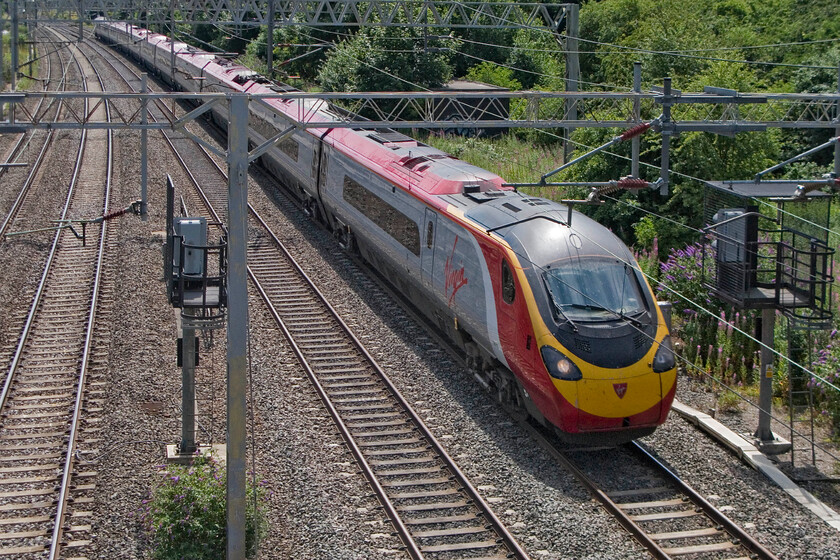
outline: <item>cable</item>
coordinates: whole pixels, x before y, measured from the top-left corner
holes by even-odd
[[[565,80],[565,77],[561,75],[546,74],[493,61],[447,47],[442,47],[447,49],[452,53],[483,62],[487,62],[516,71],[522,72],[542,77]],[[633,91],[625,87],[607,83],[595,82],[591,82],[583,80],[574,80],[575,83],[596,86],[623,91]],[[340,36],[344,38],[351,38],[355,36],[350,34],[327,30],[322,30],[324,32]],[[411,39],[418,40],[422,37],[403,38],[391,37],[384,37],[378,39],[397,40],[403,41]],[[383,52],[400,53],[415,52],[410,50],[379,49]],[[440,36],[435,39],[442,39],[463,40],[459,37]],[[465,42],[472,42],[478,44],[490,46],[498,46],[486,43],[464,40]],[[548,51],[544,51],[558,54],[562,54],[563,51]],[[316,39],[312,36],[305,33],[305,36],[311,39]],[[311,26],[304,26],[311,29],[316,29]],[[503,47],[506,48],[518,48],[516,47]]]
[[[706,57],[670,51],[655,51],[631,47],[625,47],[620,45],[596,41],[577,37],[577,40],[593,44],[601,45],[619,49],[628,53],[626,54],[641,54],[660,55],[691,59],[704,60],[718,62],[727,62],[750,65],[769,66],[797,68],[806,69],[820,69],[835,70],[836,67],[787,63],[727,59],[715,57]],[[566,34],[562,36],[569,38]],[[620,52],[615,54],[622,54]]]
[[[687,297],[666,285],[659,280],[641,270],[638,266],[626,261],[596,241],[588,237],[584,233],[579,232],[580,235],[587,238],[614,257],[629,265],[653,282],[699,309],[708,315],[719,319],[718,315],[693,301]],[[792,365],[799,367],[812,377],[818,379],[839,392],[840,388],[810,370],[801,364],[794,362],[774,349],[766,345],[727,321],[721,321],[726,325],[731,327],[749,339],[768,349],[773,353],[784,361]],[[518,258],[522,258],[536,268],[539,268],[537,264],[532,262],[526,256],[517,254]],[[560,137],[552,133],[538,129],[542,132],[560,139]],[[603,152],[626,159],[630,158],[609,152]],[[686,175],[686,177],[697,180],[696,178]],[[575,141],[574,143],[588,147]],[[645,164],[653,167],[657,167],[650,164]]]
[[[674,53],[711,52],[742,50],[750,50],[768,48],[776,48],[788,46],[805,45],[840,42],[840,38],[828,39],[759,45],[749,45],[729,47],[723,47],[692,49],[675,49],[667,51],[660,51],[664,54]],[[544,49],[520,46],[498,45],[474,40],[459,36],[455,37],[441,36],[436,36],[441,39],[452,38],[468,43],[482,46],[495,47],[503,49],[515,49],[530,52],[555,53],[559,50],[553,49]],[[624,50],[613,51],[593,50],[595,51],[573,50],[561,50],[562,53],[588,54],[606,55],[607,54],[617,54],[625,52]],[[620,47],[623,49],[628,47]]]
[[[690,230],[696,233],[705,234],[703,230],[696,228],[668,217],[642,207],[633,205],[621,199],[610,196],[602,193],[602,197],[627,206],[658,218],[664,221],[669,222]]]
[[[678,292],[658,279],[644,272],[638,265],[634,266],[633,263],[626,261],[595,240],[581,232],[578,232],[580,236],[586,237],[593,243],[611,255],[638,271],[647,278],[671,293],[679,297],[686,302],[710,316],[715,317],[721,322],[751,340],[759,344],[761,347],[766,348],[778,357],[791,365],[801,368],[803,372],[807,373],[812,377],[817,379],[839,392],[840,388],[829,381],[813,372],[801,364],[799,364],[747,333],[727,320],[723,320],[715,313],[702,306],[688,297]]]
[[[629,265],[654,282],[699,309],[711,316],[717,317],[717,315],[666,285],[657,279],[647,274],[638,267],[616,255],[601,245],[596,241],[589,239],[606,251],[626,264]],[[800,364],[797,364],[788,358],[782,355],[774,349],[769,347],[730,323],[724,321],[727,325],[762,346],[767,348],[779,357],[793,365],[800,367],[803,371],[808,373],[812,377],[818,379],[827,385],[839,391],[840,389],[827,380],[811,371]],[[358,59],[351,55],[349,57],[375,70],[413,86],[428,91],[426,88],[397,76]],[[609,152],[604,152],[626,159],[630,158]],[[702,180],[686,175],[680,174],[688,178],[696,180]],[[650,164],[644,164],[654,168],[657,167]],[[546,133],[556,137],[553,133]],[[575,141],[574,144],[583,145]]]
[[[572,37],[567,34],[558,33],[544,28],[535,28],[534,31],[545,33],[549,33],[553,36],[569,39],[574,38],[580,41],[598,45],[612,47],[623,51],[627,51],[640,54],[648,54],[672,56],[686,58],[747,64],[776,66],[800,68],[823,69],[833,70],[837,67],[830,67],[810,65],[803,65],[754,61],[725,59],[710,57],[703,57],[670,51],[655,51],[630,47],[587,39],[580,37]],[[479,10],[470,6],[464,5],[464,8],[471,10],[480,15]],[[497,18],[506,23],[516,23],[508,19]]]
[[[547,74],[496,62],[463,52],[457,51],[450,48],[450,51],[458,55],[463,56],[484,62],[489,62],[498,66],[521,72],[549,78],[566,80],[564,76]],[[592,82],[581,80],[572,80],[577,84],[595,85],[625,91],[633,91],[625,87],[604,83]]]
[[[750,197],[751,199],[760,204],[768,206],[784,214],[797,218],[810,225],[833,235],[840,235],[840,232],[825,227],[786,211],[756,197]],[[570,138],[564,138],[549,131],[542,129],[535,129],[541,133],[558,139],[565,140],[579,146],[590,150],[595,148]],[[670,174],[678,176],[705,184],[707,181],[700,178],[670,169],[669,170]],[[632,158],[608,150],[604,150],[600,153],[628,161],[632,161]],[[656,170],[660,171],[662,167],[642,161],[638,161],[640,165]]]

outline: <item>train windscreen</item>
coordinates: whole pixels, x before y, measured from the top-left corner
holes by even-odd
[[[644,299],[633,268],[620,260],[599,258],[574,257],[553,263],[545,268],[543,277],[549,296],[558,312],[564,317],[572,321],[593,322],[604,322],[637,317],[646,311]]]

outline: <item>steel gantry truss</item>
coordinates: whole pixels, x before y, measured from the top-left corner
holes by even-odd
[[[322,100],[344,109],[327,113],[310,112],[318,103],[299,104],[300,114],[289,116],[289,125],[297,129],[317,128],[416,129],[452,129],[452,121],[439,115],[460,115],[457,128],[566,128],[573,127],[626,128],[658,115],[656,129],[663,137],[662,147],[661,192],[667,194],[669,178],[669,140],[682,132],[700,131],[732,136],[740,132],[756,132],[772,128],[838,129],[840,125],[840,92],[831,94],[749,94],[709,87],[703,93],[685,93],[670,89],[670,80],[666,79],[662,91],[617,93],[601,92],[537,92],[448,93],[434,92],[391,93],[317,93],[295,92],[267,95],[224,93],[154,93],[20,92],[0,95],[0,106],[8,106],[4,119],[0,118],[0,132],[19,132],[33,128],[182,129],[186,122],[239,95],[255,101],[270,99],[301,99]],[[58,122],[42,113],[30,113],[23,101],[36,98],[88,98],[92,107],[116,99],[133,100],[132,112],[113,110],[117,118],[112,123],[94,122],[91,114],[69,113]],[[144,122],[144,104],[161,100],[186,100],[200,105],[181,119],[156,123]],[[512,107],[509,115],[494,114],[503,99]],[[588,118],[570,120],[569,106]]]
[[[839,126],[838,111],[840,93],[806,94],[777,93],[755,94],[708,88],[706,92],[685,93],[672,90],[670,94],[664,92],[544,92],[540,91],[500,92],[339,92],[323,93],[291,92],[266,95],[247,95],[252,99],[298,99],[323,100],[347,110],[333,112],[328,121],[302,108],[296,124],[299,128],[415,128],[453,128],[453,123],[440,117],[442,109],[459,114],[458,128],[557,128],[568,127],[625,128],[669,110],[670,120],[662,122],[661,129],[675,133],[699,131],[730,135],[740,132],[764,131],[768,128],[815,129],[833,129]],[[212,93],[152,93],[14,92],[0,95],[0,100],[8,106],[8,113],[0,122],[0,132],[19,132],[29,128],[169,128],[173,123],[140,125],[140,101],[188,100],[194,103],[217,103],[234,94],[224,92]],[[95,104],[114,99],[134,100],[137,104],[135,112],[120,115],[117,123],[94,122],[86,114],[69,114],[59,121],[48,120],[43,115],[29,112],[22,103],[26,98],[88,98]],[[565,100],[572,100],[584,118],[570,120],[565,110]],[[503,100],[511,104],[509,115],[499,114],[496,109]],[[476,99],[493,101],[477,108]],[[351,114],[366,115],[363,121]]]
[[[177,0],[6,0],[5,4],[16,4],[19,10],[26,9],[26,14],[21,14],[21,22],[64,22],[100,16],[110,20],[141,21],[148,23],[185,23],[190,24],[211,23],[223,25],[267,25],[271,20],[276,24],[302,24],[310,26],[328,26],[348,27],[394,25],[413,27],[434,27],[499,29],[516,28],[542,28],[553,30],[561,23],[570,4],[511,1],[397,0]]]

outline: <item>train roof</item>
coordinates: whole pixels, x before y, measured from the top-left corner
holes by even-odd
[[[576,236],[582,254],[601,257],[612,257],[626,260],[630,255],[626,245],[603,225],[583,214],[573,211],[570,226],[569,221],[568,206],[546,199],[532,196],[515,191],[487,191],[483,192],[466,192],[460,195],[449,195],[441,198],[463,211],[465,217],[504,239],[512,245],[520,245],[526,251],[528,260],[535,265],[541,267],[556,261],[572,236]]]
[[[308,133],[322,137],[323,140],[385,178],[434,204],[439,204],[435,195],[459,194],[468,191],[500,191],[511,187],[503,187],[504,180],[496,174],[463,161],[442,151],[417,141],[397,131],[365,128],[363,118],[359,117],[359,126],[355,128],[307,129]],[[237,63],[176,41],[174,47],[176,54],[234,89],[253,94],[270,94],[291,90],[286,86],[271,82],[258,73]],[[322,100],[299,98],[295,99],[265,99],[266,104],[283,113],[295,122],[328,121],[344,119],[349,115],[344,111]],[[172,48],[171,38],[125,24],[105,24],[127,32],[138,39],[143,39],[161,48]]]

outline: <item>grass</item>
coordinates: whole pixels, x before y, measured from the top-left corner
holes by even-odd
[[[537,145],[532,141],[520,139],[509,133],[496,138],[468,138],[447,134],[438,134],[420,135],[418,139],[467,162],[495,173],[512,183],[534,183],[539,181],[540,176],[562,165],[563,159],[562,147],[559,143],[547,146]],[[549,193],[542,193],[543,197]]]
[[[725,390],[717,397],[717,410],[720,412],[727,412],[731,413],[740,411],[742,400],[738,394],[732,391]]]

